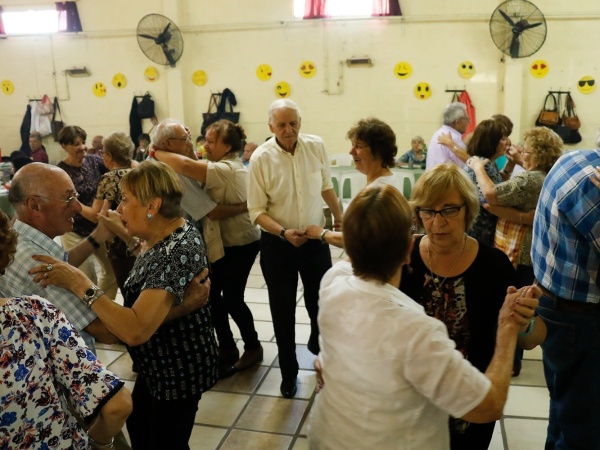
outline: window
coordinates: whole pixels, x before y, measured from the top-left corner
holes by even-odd
[[[327,17],[355,17],[362,16],[370,17],[373,12],[373,0],[327,0],[326,13]],[[305,2],[309,0],[294,0],[294,17],[301,18],[304,16],[305,10]]]
[[[54,33],[58,32],[58,13],[53,4],[49,9],[43,9],[22,11],[2,12],[2,19],[6,34],[37,34]]]

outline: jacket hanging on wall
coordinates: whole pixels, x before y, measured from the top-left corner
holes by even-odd
[[[143,131],[141,119],[138,114],[138,102],[136,97],[134,96],[129,117],[130,131],[130,136],[134,144],[136,149],[139,145],[138,138]]]
[[[149,119],[155,117],[155,102],[153,101],[149,92],[147,92],[142,98],[137,106],[137,111],[139,119]]]
[[[477,124],[475,108],[471,101],[470,97],[466,90],[459,95],[458,101],[465,104],[466,108],[467,114],[470,120],[466,130],[464,134],[462,135],[463,139],[467,135],[471,133],[475,130]]]

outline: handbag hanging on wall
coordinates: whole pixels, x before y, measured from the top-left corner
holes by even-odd
[[[565,107],[560,124],[554,127],[554,131],[560,136],[564,144],[578,144],[583,139],[578,131],[580,125],[578,117],[575,114],[574,107],[574,103],[569,93],[566,93]],[[559,95],[559,106],[560,108],[561,99]],[[575,126],[578,128],[573,129]]]
[[[203,114],[203,121],[200,133],[204,137],[208,127],[219,120],[227,120],[234,123],[239,123],[240,112],[233,112],[233,106],[237,105],[237,101],[235,96],[232,91],[227,88],[221,93],[213,93],[210,98],[207,112]],[[214,107],[216,111],[212,111]]]
[[[544,105],[535,123],[536,126],[545,126],[551,128],[556,127],[559,123],[559,110],[557,101],[556,97],[552,93],[548,93],[544,101]],[[552,99],[551,105],[548,104],[548,100]]]
[[[148,92],[143,95],[141,100],[138,104],[137,109],[138,117],[141,119],[149,119],[155,117],[155,104],[151,97],[150,93]]]
[[[566,93],[567,97],[565,104],[565,109],[563,113],[562,120],[563,118],[563,124],[567,127],[572,130],[577,130],[580,128],[581,124],[575,110],[575,105],[570,93]]]
[[[54,141],[58,142],[59,133],[64,127],[64,123],[62,119],[62,115],[57,97],[54,97],[54,101],[53,104],[54,108],[52,116],[51,125],[51,129]],[[57,113],[59,114],[60,120],[57,120]]]

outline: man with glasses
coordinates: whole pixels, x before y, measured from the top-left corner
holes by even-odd
[[[464,134],[468,126],[470,120],[467,114],[466,107],[463,103],[457,102],[453,102],[445,108],[443,115],[443,126],[435,132],[427,149],[426,168],[428,170],[439,164],[446,163],[453,163],[465,169],[465,162],[456,153],[460,153],[466,151],[466,147],[462,140],[462,134]],[[443,135],[450,135],[453,142],[452,148],[439,143],[439,138]]]

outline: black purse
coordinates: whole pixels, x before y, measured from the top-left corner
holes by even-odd
[[[51,121],[51,129],[54,141],[58,143],[58,137],[60,132],[64,127],[65,125],[62,119],[62,115],[57,97],[54,97],[54,108]],[[60,121],[56,119],[57,111],[60,117]]]
[[[149,119],[155,117],[155,104],[151,97],[150,93],[147,92],[142,98],[140,102],[138,103],[137,108],[138,117],[141,119]]]
[[[208,111],[203,114],[203,122],[201,126],[200,134],[204,136],[208,127],[219,120],[227,120],[234,123],[239,123],[240,113],[233,111],[233,106],[237,105],[237,101],[235,96],[232,91],[227,88],[221,93],[213,93],[209,100]],[[213,107],[217,110],[213,112]]]

